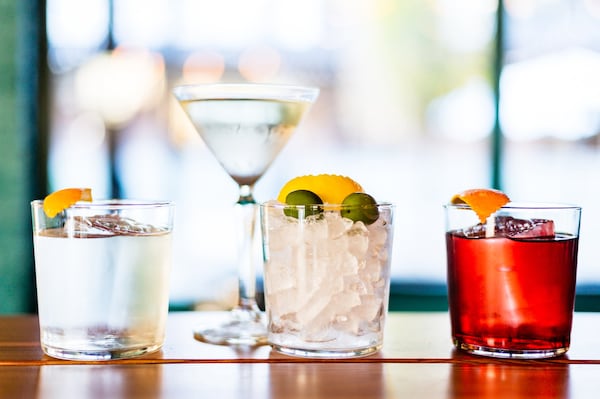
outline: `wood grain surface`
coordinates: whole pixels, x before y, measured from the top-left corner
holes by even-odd
[[[193,338],[193,329],[199,325],[217,322],[225,314],[205,312],[175,312],[169,314],[166,343],[160,351],[142,357],[108,362],[78,362],[58,360],[45,356],[40,349],[37,317],[29,315],[0,317],[0,398],[279,398],[595,398],[600,397],[600,339],[596,331],[600,325],[600,313],[575,313],[571,349],[567,356],[551,359],[530,361],[493,359],[474,356],[454,350],[451,344],[448,313],[389,313],[383,349],[377,355],[351,360],[317,360],[290,357],[275,353],[267,346],[255,348],[235,348],[205,344]]]

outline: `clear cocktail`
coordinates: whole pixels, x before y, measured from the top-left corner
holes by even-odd
[[[42,201],[33,201],[32,206],[34,221],[34,243],[41,342],[43,350],[50,356],[68,359],[101,360],[135,356],[160,349],[164,339],[169,293],[169,280],[171,264],[171,237],[173,205],[169,203],[110,201],[77,204],[54,218],[47,217],[42,210]]]
[[[248,98],[191,98],[193,99],[179,101],[207,146],[234,181],[241,185],[252,185],[261,177],[291,137],[311,103],[307,101]]]
[[[241,237],[239,244],[239,297],[237,306],[232,310],[228,321],[215,327],[199,327],[193,335],[201,341],[217,344],[248,345],[258,345],[266,343],[266,328],[262,312],[258,308],[255,297],[255,270],[253,248],[256,214],[256,202],[253,196],[254,186],[285,145],[318,95],[319,90],[315,88],[295,86],[260,84],[202,84],[174,87],[174,94],[207,146],[224,169],[239,186],[239,197],[235,206],[239,212]]]

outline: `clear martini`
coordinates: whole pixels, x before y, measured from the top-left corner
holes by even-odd
[[[242,238],[239,244],[239,302],[230,314],[230,320],[222,325],[195,331],[195,337],[199,340],[216,344],[233,344],[254,345],[266,343],[266,328],[262,313],[257,306],[255,296],[255,267],[252,254],[256,215],[256,203],[253,196],[253,187],[283,148],[318,95],[319,90],[315,88],[292,86],[252,84],[215,84],[180,86],[175,88],[174,93],[200,135],[215,157],[239,187],[239,197],[236,205],[241,215]]]

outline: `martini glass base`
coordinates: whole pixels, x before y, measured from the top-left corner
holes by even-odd
[[[252,346],[267,345],[267,330],[261,310],[249,310],[237,308],[232,310],[228,316],[229,320],[219,326],[205,329],[201,328],[194,330],[194,338],[202,342],[218,345],[229,345]]]

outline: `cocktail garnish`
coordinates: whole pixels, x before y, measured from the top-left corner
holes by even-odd
[[[45,197],[43,204],[43,209],[46,215],[51,218],[55,217],[59,213],[79,201],[92,201],[91,188],[66,188],[54,192]]]
[[[510,201],[509,197],[504,193],[498,190],[492,189],[469,189],[453,196],[450,202],[452,204],[466,204],[475,212],[482,223],[486,223],[488,217]]]
[[[305,216],[309,216],[317,214],[323,210],[318,207],[311,207],[308,205],[320,205],[324,203],[319,196],[312,192],[308,190],[296,190],[291,192],[287,195],[285,199],[285,203],[291,205],[301,205],[306,206],[305,211]],[[290,207],[284,209],[284,213],[288,216],[298,218],[298,207]]]
[[[341,209],[341,215],[356,222],[360,220],[367,225],[374,223],[379,217],[379,213],[376,200],[369,194],[358,192],[348,195],[341,204],[346,206]]]
[[[374,223],[379,217],[379,213],[376,200],[371,195],[364,193],[361,185],[349,177],[330,174],[321,174],[317,175],[306,175],[293,178],[284,185],[278,196],[278,201],[290,205],[305,205],[305,216],[315,215],[326,209],[332,210],[339,209],[342,216],[355,222],[360,221],[367,225]],[[298,218],[298,208],[294,207],[284,208],[284,214]]]
[[[341,204],[346,197],[351,194],[357,192],[363,192],[362,186],[351,178],[345,176],[329,174],[320,174],[318,175],[307,175],[294,178],[287,182],[282,188],[277,198],[278,202],[285,203],[287,195],[292,192],[298,190],[307,190],[317,195],[324,203],[331,204]]]

